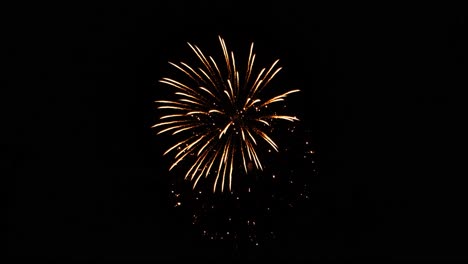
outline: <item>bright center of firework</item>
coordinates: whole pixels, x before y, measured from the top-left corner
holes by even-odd
[[[201,178],[214,178],[213,192],[219,185],[222,192],[226,184],[231,189],[233,171],[243,167],[246,175],[250,169],[252,162],[257,169],[263,169],[258,150],[263,150],[257,146],[265,144],[278,151],[278,146],[268,134],[273,119],[292,121],[297,121],[296,116],[280,115],[270,110],[269,106],[273,104],[282,103],[288,95],[300,91],[295,89],[272,97],[265,97],[263,91],[281,68],[276,68],[277,60],[267,69],[263,68],[257,75],[253,77],[253,67],[255,56],[252,43],[245,73],[241,76],[238,71],[233,52],[229,52],[223,39],[219,37],[226,65],[221,69],[211,56],[206,57],[197,46],[188,44],[198,58],[201,65],[197,67],[192,67],[183,62],[170,64],[182,72],[186,79],[178,81],[170,78],[163,78],[160,82],[166,84],[175,89],[174,99],[155,101],[163,105],[157,108],[170,112],[160,117],[161,121],[152,127],[162,127],[158,133],[168,133],[177,134],[183,138],[164,153],[175,152],[175,160],[170,169],[187,160],[192,159],[190,168],[186,172],[185,178],[193,181],[195,187]]]
[[[245,115],[244,115],[243,111],[236,111],[236,112],[232,114],[231,119],[235,127],[238,126],[242,126],[242,123],[243,125],[245,119]]]

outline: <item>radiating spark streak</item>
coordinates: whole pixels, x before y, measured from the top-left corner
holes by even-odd
[[[226,172],[227,167],[225,163],[226,163],[226,159],[227,159],[226,157],[225,160],[223,162],[223,175],[221,185],[221,192],[225,191],[224,190],[225,181],[226,177],[225,178]]]
[[[229,175],[229,191],[231,191],[232,183],[232,178],[233,168],[233,164],[234,158],[229,159],[231,160]],[[231,157],[234,157],[234,148],[232,148],[231,155]]]
[[[239,85],[238,79],[237,78],[238,76],[236,66],[234,54],[231,50],[232,69],[233,67],[232,72],[233,74],[232,78],[233,76],[233,82],[235,87],[237,88]],[[237,90],[236,88],[236,95],[238,91]],[[230,84],[229,80],[228,81]]]
[[[252,94],[255,95],[255,94],[259,88],[262,84],[263,83],[263,79],[261,80],[259,80],[254,87],[253,92]]]
[[[210,170],[211,172],[211,168],[213,165],[215,160],[219,154],[220,152],[219,151],[215,152],[214,151],[214,156],[213,154],[209,160],[205,163],[208,164],[208,168],[206,168],[206,164],[204,169],[206,171],[205,173],[205,177],[208,177]],[[199,175],[195,181],[193,185],[193,189],[195,188],[199,180],[202,176],[203,174],[203,170]],[[208,156],[209,151],[205,152]]]
[[[275,66],[279,61],[279,59],[277,59],[270,67],[268,71],[266,72],[265,76],[268,76],[269,74]],[[276,72],[277,72],[282,69],[281,68],[280,66],[280,68],[276,70],[276,71],[269,79],[270,79],[276,75]]]
[[[185,143],[191,139],[192,138],[189,138],[183,141],[179,142],[173,146],[171,147],[167,150],[166,151],[163,155],[165,155],[181,145]]]
[[[262,89],[268,85],[269,83],[273,78],[282,68],[277,69],[264,83],[263,81],[263,83],[261,87],[261,88],[258,89],[258,91],[254,91],[257,93]],[[267,72],[266,76],[268,74]]]
[[[203,106],[204,104],[202,103],[187,99],[179,99],[179,101],[189,103],[196,105],[198,105]]]
[[[172,106],[161,106],[157,108],[160,109],[171,109],[180,110],[184,110],[187,108]]]
[[[169,63],[169,64],[175,67],[184,73],[190,78],[194,81],[198,81],[197,80],[194,76],[184,69],[178,65],[174,63],[170,62]]]
[[[199,175],[194,182],[192,189],[196,189],[195,188],[198,182],[202,175],[203,174],[199,174]]]
[[[267,134],[262,131],[258,129],[254,129],[255,132],[261,136],[261,138],[262,138],[266,141],[277,151],[278,151],[278,147],[276,143],[269,137],[268,136]]]
[[[244,108],[248,109],[254,105],[255,104],[261,101],[260,99],[257,99],[253,100],[250,104],[245,106]]]
[[[210,139],[207,139],[205,144],[201,147],[197,154],[198,155],[200,155],[205,148],[209,145],[216,136],[217,135],[213,135]]]
[[[152,128],[154,128],[160,126],[172,124],[176,123],[187,122],[184,120],[174,120],[176,121],[171,121],[159,123],[152,126]]]
[[[232,102],[232,98],[228,91],[226,90],[222,91],[226,94],[230,102]]]
[[[252,43],[250,49],[248,59],[246,72],[245,85],[247,85],[250,79],[252,67],[253,67],[253,63],[255,58],[255,55],[253,55],[253,51],[254,43]]]
[[[228,148],[228,144],[226,144],[222,153],[222,157],[220,159],[217,175],[215,181],[213,188],[213,192],[217,191],[216,190],[216,187],[220,174],[222,167],[223,163],[224,165],[226,154],[226,149]]]
[[[204,165],[204,160],[207,156],[207,153],[202,154],[204,155],[199,156],[195,162],[192,166],[187,172],[185,176],[185,180],[187,178],[189,174],[193,171],[192,176],[190,178],[192,181],[193,179],[197,173],[198,170],[203,163]],[[200,174],[202,174],[201,172]]]
[[[231,96],[227,95],[231,98],[234,98],[234,93],[231,82],[229,81],[231,80],[227,80],[228,86],[231,92]]]
[[[182,92],[177,92],[174,94],[179,95],[181,95],[182,96],[191,98],[196,100],[200,100],[200,97],[199,97],[192,95]]]
[[[232,72],[231,67],[230,60],[229,62],[229,57],[226,45],[224,39],[223,40],[220,36],[219,39],[221,43],[223,51],[224,57],[225,59],[228,72],[228,78],[232,77],[230,76]]]
[[[184,114],[171,114],[173,115],[168,115],[160,117],[160,119],[165,119],[169,118],[180,117],[184,116]]]
[[[201,81],[206,84],[207,84],[205,80],[202,78],[200,74],[195,71],[192,67],[183,62],[181,62],[181,65],[185,66],[188,69],[197,76],[198,80],[197,78],[197,83]]]
[[[247,153],[249,160],[252,160],[253,159],[251,151],[251,143],[247,140],[243,143],[245,144]]]
[[[227,166],[228,160],[230,156],[229,155],[231,143],[232,137],[230,137],[228,142],[227,142],[225,146],[226,146],[225,151],[225,156],[223,162],[224,169],[223,170],[223,176],[221,188],[221,192],[225,191],[224,190],[226,175]],[[232,161],[232,158],[231,159]]]
[[[262,81],[262,75],[265,70],[265,68],[263,68],[258,75],[256,79],[252,85],[252,89],[249,90],[249,95],[247,96],[251,97],[252,97],[252,96],[255,92],[255,91],[257,88],[259,84],[257,83]]]
[[[216,70],[218,75],[217,74],[218,79],[222,81],[223,78],[221,72],[218,67],[214,59],[211,56],[209,57],[213,64]]]
[[[240,93],[239,88],[240,84],[239,81],[240,77],[239,76],[239,72],[236,71],[236,76],[235,74],[236,78],[236,87],[235,85],[236,89],[236,94],[235,98],[238,97],[239,97],[239,91]]]
[[[260,160],[255,150],[255,148],[252,148],[252,154],[254,155],[252,155],[254,159],[254,163],[255,162],[257,167],[261,170],[263,170],[263,168]]]
[[[178,126],[173,126],[162,130],[157,133],[157,134],[161,134],[168,131],[177,129],[183,127],[181,128],[192,127],[191,125],[176,125]]]
[[[264,88],[263,87],[267,86],[270,81],[282,68],[278,68],[264,83],[263,81],[263,85],[260,87]],[[267,77],[276,64],[279,62],[279,59],[275,61],[270,68],[265,74],[265,77]],[[261,88],[259,89],[258,88],[254,90],[254,93],[258,92],[257,89],[258,89],[259,91]]]
[[[252,98],[248,97],[245,102],[244,106],[243,107],[244,111],[245,109],[246,111],[247,105],[251,100],[251,99]]]
[[[232,125],[233,122],[232,121],[228,123],[222,131],[219,136],[220,139],[224,133],[225,134],[230,125]]]
[[[210,160],[208,164],[209,164],[207,171],[206,172],[205,177],[206,179],[211,171],[211,168],[214,164],[216,159],[221,152],[220,151],[216,151],[215,153]]]
[[[206,135],[203,135],[196,140],[190,144],[188,145],[184,148],[177,154],[176,153],[175,158],[176,158],[181,154],[189,150],[196,144],[203,139]]]
[[[210,113],[214,113],[225,114],[225,113],[219,110],[216,109],[212,109],[208,111]]]
[[[246,142],[248,154],[250,159],[253,160],[256,167],[262,169],[261,163],[260,162],[257,156],[255,149],[249,141]]]
[[[246,130],[247,132],[247,133],[254,143],[256,145],[257,144],[255,139],[251,133],[250,130]]]
[[[244,129],[242,126],[241,129],[242,140],[245,141],[245,136]]]
[[[189,90],[195,92],[194,90],[186,85],[171,79],[167,78],[163,78],[163,79],[159,81],[159,82],[167,84],[173,87],[177,88],[181,90]]]
[[[173,101],[163,100],[158,100],[153,102],[158,103],[170,103],[168,104],[173,103],[177,103]]]
[[[210,70],[210,66],[208,60],[207,62],[206,58],[199,48],[197,46],[193,46],[189,43],[187,43],[194,52],[198,57],[204,66],[209,70]],[[210,72],[212,72],[211,70]]]
[[[284,101],[284,98],[274,98],[276,99],[271,99],[266,102],[259,107],[262,107],[268,105],[275,102],[280,102]]]
[[[270,126],[270,124],[266,121],[262,119],[257,119],[257,121],[263,123],[268,126]]]
[[[169,170],[173,169],[184,161],[192,162],[185,172],[185,179],[192,181],[194,190],[202,177],[213,179],[213,193],[217,190],[224,191],[226,187],[231,191],[237,168],[236,162],[240,162],[246,174],[250,172],[249,162],[253,163],[256,169],[263,170],[260,154],[262,144],[269,146],[279,152],[279,147],[268,134],[269,130],[262,130],[273,126],[272,120],[299,121],[296,117],[274,112],[267,106],[285,101],[288,95],[300,90],[291,90],[275,96],[265,98],[263,90],[267,88],[282,68],[278,67],[279,59],[275,60],[268,69],[263,68],[255,75],[253,67],[256,57],[254,50],[254,43],[251,43],[247,60],[246,68],[241,71],[246,76],[240,76],[238,69],[238,61],[233,51],[228,50],[225,40],[218,35],[224,61],[224,65],[219,65],[212,56],[206,56],[198,46],[187,43],[197,58],[198,66],[193,67],[182,61],[178,64],[169,62],[186,80],[179,80],[165,77],[158,81],[177,90],[173,93],[175,100],[162,100],[154,101],[160,105],[157,109],[170,112],[160,117],[160,122],[151,127],[159,130],[158,134],[168,133],[181,138],[178,142],[165,151],[163,155],[170,153],[174,154],[174,160]]]
[[[198,114],[209,115],[209,113],[204,111],[192,111],[185,114],[188,115],[193,115]]]
[[[184,106],[187,105],[187,104],[179,102],[173,101],[154,101],[157,103],[162,103],[169,104],[180,105]]]
[[[204,87],[200,87],[198,88],[208,93],[209,94],[214,98],[218,99],[219,98],[215,98],[217,97],[210,91]]]
[[[242,160],[243,161],[243,165],[245,170],[246,175],[248,173],[246,161],[245,157],[244,148],[242,144],[240,147]]]
[[[179,157],[173,164],[170,168],[169,171],[171,170],[181,161],[188,155],[193,152],[193,150],[191,146],[187,146],[178,153],[175,156],[176,159],[179,155],[183,154],[182,156]],[[186,153],[184,154],[182,153]]]
[[[200,72],[202,72],[202,73],[207,79],[211,84],[212,85],[215,87],[216,87],[216,83],[212,79],[203,69],[199,68]]]
[[[187,126],[176,131],[171,134],[174,135],[179,133],[183,131],[190,130],[188,129],[193,129],[202,125],[190,125],[192,126]]]
[[[277,119],[280,119],[290,121],[298,121],[300,120],[296,117],[281,115],[273,115],[269,116],[265,116],[261,118]]]
[[[292,90],[280,95],[274,97],[268,100],[259,107],[262,107],[266,105],[270,104],[274,102],[283,101],[286,96],[293,93],[301,91],[297,89],[296,90]]]
[[[214,71],[209,62],[206,58],[201,50],[196,46],[194,47],[196,48],[203,59],[203,63],[210,73],[210,74],[214,76]]]
[[[188,151],[187,152],[176,160],[169,169],[170,172],[176,165],[178,165],[178,163],[184,159],[187,155],[191,153],[192,152]]]

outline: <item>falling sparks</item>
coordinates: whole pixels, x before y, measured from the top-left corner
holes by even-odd
[[[278,66],[279,59],[275,61],[267,68],[261,69],[257,75],[254,71],[254,64],[256,56],[253,51],[254,43],[251,44],[245,71],[241,74],[238,67],[234,53],[229,51],[223,38],[219,37],[224,59],[223,67],[216,62],[213,57],[205,55],[197,45],[188,44],[201,64],[201,67],[193,67],[184,62],[168,63],[184,75],[187,81],[180,81],[170,78],[162,78],[159,82],[174,89],[174,98],[169,100],[158,100],[159,109],[165,113],[160,117],[160,121],[151,127],[159,130],[157,134],[168,134],[180,136],[180,140],[168,149],[163,155],[171,153],[174,157],[174,161],[168,170],[171,170],[186,160],[191,159],[184,178],[193,182],[193,190],[202,178],[211,178],[213,182],[213,192],[227,190],[232,191],[233,175],[237,175],[239,170],[248,174],[252,167],[262,171],[264,167],[259,150],[259,145],[265,144],[278,152],[279,147],[270,134],[271,128],[274,124],[274,120],[281,120],[292,122],[300,120],[294,116],[279,114],[273,111],[269,106],[284,102],[287,96],[300,91],[295,89],[269,96],[264,92],[269,87],[272,80],[282,68]]]
[[[177,210],[178,214],[186,213],[196,232],[200,235],[199,242],[208,245],[225,246],[235,251],[245,249],[250,253],[255,249],[268,249],[273,245],[278,245],[279,240],[289,228],[290,220],[297,216],[298,212],[313,199],[313,183],[318,175],[315,150],[313,144],[309,144],[310,133],[300,127],[294,132],[289,134],[288,149],[281,152],[280,162],[273,156],[265,157],[266,162],[274,164],[265,168],[260,174],[263,176],[254,181],[245,182],[236,188],[235,196],[230,193],[212,193],[211,190],[192,192],[190,182],[182,182],[173,177],[170,189],[169,205]]]

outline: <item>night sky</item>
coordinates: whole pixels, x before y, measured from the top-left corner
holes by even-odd
[[[461,259],[468,259],[466,204],[466,161],[464,115],[467,63],[466,17],[458,7],[418,6],[324,6],[274,2],[246,5],[233,1],[211,4],[155,1],[152,6],[22,6],[4,10],[7,15],[3,31],[5,75],[2,91],[1,165],[8,195],[8,255],[14,259],[139,260],[257,259],[270,260]],[[195,57],[185,42],[196,44],[209,54],[220,55],[219,34],[240,57],[246,56],[252,40],[262,67],[279,58],[282,68],[277,84],[286,89],[301,89],[300,95],[290,96],[289,109],[297,113],[314,149],[318,174],[310,174],[310,200],[277,216],[279,238],[268,245],[240,250],[201,241],[184,212],[173,209],[170,193],[172,178],[166,173],[171,160],[162,156],[161,140],[150,127],[157,121],[158,114],[153,102],[165,93],[156,81],[173,73],[168,61],[194,61]],[[299,168],[307,176],[307,168]]]

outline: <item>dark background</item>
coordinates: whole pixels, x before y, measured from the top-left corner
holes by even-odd
[[[266,260],[283,259],[468,259],[466,237],[466,167],[464,140],[466,72],[467,49],[466,18],[460,7],[420,6],[323,6],[275,2],[245,5],[233,1],[211,4],[156,1],[153,6],[26,6],[5,8],[3,41],[8,46],[3,51],[6,66],[2,88],[2,121],[1,164],[8,196],[8,256],[18,259],[70,259],[163,260],[225,259],[233,255],[199,243],[188,226],[173,213],[168,203],[167,161],[161,158],[158,139],[149,128],[156,120],[154,105],[159,89],[154,83],[169,72],[168,60],[189,60],[188,41],[216,54],[219,50],[217,35],[222,35],[233,49],[246,53],[251,41],[255,41],[257,55],[265,59],[280,58],[283,67],[282,82],[303,91],[293,104],[301,107],[304,121],[311,130],[316,148],[320,173],[313,186],[314,194],[309,204],[287,218],[286,235],[280,243],[264,252],[250,254]]]

